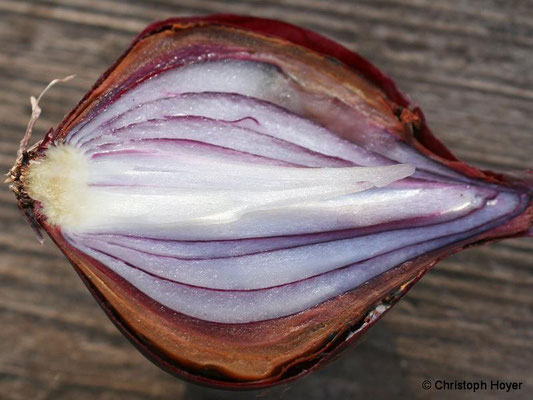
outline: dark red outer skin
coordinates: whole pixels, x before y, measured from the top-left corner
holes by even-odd
[[[140,337],[136,335],[113,309],[113,308],[85,276],[74,262],[71,263],[81,279],[108,317],[129,341],[148,359],[161,368],[173,375],[190,382],[219,389],[232,390],[251,390],[262,389],[281,384],[287,384],[306,375],[332,361],[343,353],[346,349],[352,345],[408,292],[411,287],[428,271],[441,260],[448,256],[465,248],[477,245],[490,243],[495,240],[516,236],[507,232],[521,232],[533,223],[533,203],[524,212],[506,223],[492,230],[476,235],[473,242],[471,238],[450,245],[414,259],[395,268],[399,268],[404,264],[411,263],[417,265],[418,273],[410,280],[406,282],[394,292],[389,295],[387,301],[383,300],[368,309],[367,317],[378,305],[384,305],[387,309],[367,321],[363,318],[360,323],[324,347],[325,352],[317,358],[311,358],[305,362],[305,369],[299,363],[282,375],[280,380],[266,380],[247,382],[238,382],[218,380],[193,374],[176,366],[168,357],[152,350]],[[114,280],[121,281],[121,285],[127,287],[132,296],[138,296],[143,297],[145,302],[157,304],[120,277],[103,266],[97,261],[85,255],[62,239],[61,230],[46,223],[45,217],[38,214],[37,218],[48,234],[70,261],[69,252],[77,254],[98,268]],[[379,279],[378,275],[369,282]],[[160,313],[168,313],[170,309]],[[348,333],[354,333],[348,338]]]
[[[408,99],[398,89],[392,79],[387,76],[364,58],[341,45],[317,33],[281,21],[252,17],[227,14],[218,14],[205,17],[173,18],[153,23],[143,30],[134,41],[134,43],[151,34],[169,27],[175,23],[201,23],[206,22],[244,29],[268,36],[278,37],[307,48],[321,54],[335,58],[359,73],[378,87],[386,94],[388,98],[402,107],[410,109],[418,118],[418,128],[414,133],[414,139],[423,146],[417,148],[432,158],[438,157],[440,162],[470,177],[483,179],[494,182],[502,183],[505,179],[503,175],[489,171],[484,171],[474,168],[459,160],[455,156],[431,131],[427,125],[422,110],[417,106],[412,108]],[[529,173],[533,176],[533,172]]]
[[[427,156],[470,177],[521,189],[531,193],[531,184],[533,173],[529,171],[522,176],[512,176],[476,169],[458,160],[430,131],[420,108],[411,106],[410,102],[397,88],[394,82],[366,60],[339,44],[316,33],[283,22],[260,18],[221,14],[204,17],[173,18],[151,24],[136,37],[129,48],[122,55],[99,79],[74,109],[67,116],[56,130],[51,130],[37,148],[37,153],[44,152],[55,138],[55,133],[60,132],[64,124],[78,108],[115,68],[137,42],[152,34],[169,28],[174,24],[224,25],[255,32],[263,35],[281,38],[324,55],[333,57],[351,68],[373,83],[385,93],[388,98],[400,106],[409,109],[418,119],[413,136],[402,138]],[[73,264],[80,277],[108,316],[128,339],[148,358],[159,366],[171,373],[187,380],[222,389],[259,389],[283,382],[287,383],[318,368],[334,356],[331,352],[317,360],[311,360],[309,367],[300,371],[277,382],[250,382],[244,384],[215,380],[191,374],[176,367],[163,357],[153,352],[136,336],[128,329],[106,301],[83,275],[77,267]],[[463,242],[456,247],[426,263],[418,275],[402,286],[387,304],[387,310],[395,303],[434,265],[445,256],[466,247],[491,241],[498,238],[526,235],[533,221],[533,206],[531,203],[524,213],[486,235],[481,235],[472,243]],[[330,350],[334,349],[336,354],[354,342],[385,313],[381,313],[371,320],[363,324],[349,339],[339,338]],[[72,250],[77,251],[65,242],[60,242],[61,232],[48,224],[35,205],[34,214],[36,219],[63,252],[66,245]],[[376,308],[377,304],[368,311]]]
[[[408,109],[414,114],[416,120],[416,128],[412,136],[402,138],[427,156],[467,176],[503,185],[519,186],[531,192],[533,185],[533,171],[528,170],[515,174],[506,174],[475,168],[459,160],[455,156],[431,131],[426,122],[424,114],[418,106],[413,107],[409,100],[398,89],[392,79],[387,76],[376,67],[359,55],[339,44],[319,34],[297,26],[276,20],[246,16],[227,14],[217,14],[209,16],[196,17],[170,18],[166,20],[155,22],[146,27],[132,42],[130,46],[108,69],[97,81],[80,102],[63,121],[69,120],[71,115],[93,90],[97,88],[139,41],[152,34],[170,28],[173,24],[224,25],[254,32],[267,36],[280,38],[327,56],[335,58],[367,79],[383,91],[387,97],[401,107]],[[63,122],[57,129],[48,133],[37,150],[44,151],[54,138],[54,133],[62,130]]]
[[[204,17],[172,18],[154,23],[145,28],[135,39],[134,43],[151,34],[169,27],[175,23],[202,23],[206,22],[234,27],[251,31],[268,36],[278,37],[321,54],[335,58],[359,73],[382,90],[388,98],[400,106],[406,108],[411,108],[410,102],[398,89],[394,81],[365,59],[359,55],[339,44],[319,34],[297,26],[276,20],[227,14],[217,14]],[[475,178],[482,177],[477,169],[473,168],[457,159],[453,153],[433,134],[427,125],[423,113],[419,107],[413,107],[411,111],[419,118],[418,129],[415,133],[415,138],[427,150],[434,155],[446,160],[445,164],[459,171]],[[496,175],[501,176],[490,171],[482,171],[489,176]]]

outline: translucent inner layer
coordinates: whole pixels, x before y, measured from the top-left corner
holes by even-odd
[[[40,201],[50,223],[60,226],[69,243],[124,278],[143,293],[171,309],[201,319],[224,323],[243,323],[281,317],[299,312],[354,288],[409,259],[478,234],[500,224],[521,206],[518,195],[475,183],[425,157],[373,125],[354,121],[353,142],[342,138],[328,126],[319,125],[306,111],[313,102],[331,105],[324,109],[333,114],[335,100],[307,92],[276,68],[261,63],[229,60],[194,65],[164,72],[136,86],[71,131],[64,144],[50,149],[45,158],[31,165],[31,197]],[[349,115],[339,112],[338,121],[349,123]]]

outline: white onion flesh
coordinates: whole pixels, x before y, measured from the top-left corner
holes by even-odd
[[[314,100],[308,92],[298,90],[278,68],[256,62],[230,60],[195,64],[164,72],[136,86],[73,129],[63,145],[49,149],[46,159],[30,167],[35,184],[31,193],[41,204],[51,223],[59,225],[70,244],[105,265],[148,296],[175,311],[201,319],[223,323],[244,323],[282,317],[307,309],[358,286],[405,261],[484,231],[519,206],[518,196],[477,185],[398,142],[386,132],[354,132],[361,145],[341,138],[326,128],[308,119],[301,105]],[[59,185],[55,182],[59,171],[68,171]],[[370,136],[377,140],[369,145]]]

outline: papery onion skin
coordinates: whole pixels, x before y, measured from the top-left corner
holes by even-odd
[[[355,340],[372,325],[430,268],[442,258],[467,246],[507,237],[526,235],[532,224],[533,208],[531,201],[531,175],[527,173],[514,176],[479,170],[460,161],[430,132],[420,108],[411,106],[392,81],[360,56],[313,32],[277,21],[228,15],[217,15],[203,18],[179,18],[155,23],[146,28],[134,41],[131,46],[99,80],[57,129],[50,131],[42,142],[28,152],[13,170],[12,175],[20,206],[35,226],[41,226],[69,259],[81,278],[107,314],[124,334],[145,355],[167,371],[194,382],[224,388],[258,388],[290,381],[322,365]],[[210,34],[225,32],[229,42],[234,36],[237,47],[269,39],[268,46],[285,46],[287,52],[310,52],[310,58],[327,58],[350,68],[369,82],[368,96],[373,96],[372,84],[386,95],[386,103],[375,97],[374,104],[385,116],[379,123],[386,125],[399,141],[407,144],[428,158],[469,179],[483,181],[490,185],[499,185],[521,194],[524,203],[520,213],[497,227],[414,258],[377,276],[359,287],[299,313],[270,320],[240,324],[227,324],[205,321],[174,312],[151,299],[97,261],[74,247],[66,241],[58,227],[51,225],[40,211],[40,206],[27,195],[24,186],[24,179],[30,160],[41,158],[52,143],[59,143],[85,119],[89,120],[111,101],[123,93],[112,89],[120,82],[132,81],[124,86],[130,88],[152,73],[146,66],[155,60],[173,65],[164,52],[158,53],[160,40],[171,41],[175,34],[200,28],[207,44]],[[143,67],[135,55],[156,48]],[[218,48],[214,44],[211,53],[189,55],[216,59]],[[242,53],[243,60],[250,56]]]

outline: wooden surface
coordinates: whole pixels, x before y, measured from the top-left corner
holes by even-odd
[[[332,365],[291,386],[260,393],[235,394],[204,389],[176,380],[149,363],[123,338],[104,315],[58,250],[47,240],[44,246],[39,245],[17,211],[14,196],[4,186],[0,187],[0,399],[219,399],[223,398],[342,399],[389,399],[393,398],[434,399],[520,399],[533,398],[533,240],[517,239],[470,250],[449,258],[431,272],[368,334],[364,342]],[[30,113],[29,96],[38,94],[50,80],[74,73],[78,78],[52,90],[42,103],[44,113],[36,126],[36,136],[60,122],[96,79],[127,46],[132,37],[149,22],[172,16],[227,12],[273,17],[308,27],[337,40],[371,60],[397,81],[400,87],[422,106],[432,128],[459,157],[481,167],[506,170],[533,166],[533,2],[516,0],[410,0],[324,1],[312,0],[260,1],[242,0],[116,1],[88,0],[40,1],[0,0],[0,170],[9,170]],[[422,390],[422,380],[522,381],[522,389],[512,393]]]

